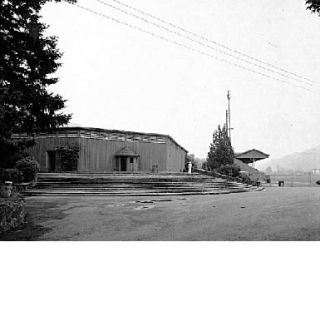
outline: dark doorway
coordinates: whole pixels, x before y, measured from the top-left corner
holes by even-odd
[[[54,172],[56,168],[56,151],[47,151],[47,155],[48,159],[47,163],[48,167],[48,171],[50,172]]]
[[[120,170],[123,171],[127,171],[127,158],[125,157],[120,157]]]

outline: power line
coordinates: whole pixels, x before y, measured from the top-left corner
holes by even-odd
[[[202,35],[197,34],[194,32],[188,30],[173,23],[141,10],[122,2],[118,0],[110,0],[117,3],[125,7],[140,13],[144,15],[152,18],[179,30],[206,41],[223,48],[232,52],[250,59],[262,64],[266,65],[281,71],[285,73],[296,77],[310,82],[313,83],[320,84],[319,82],[310,79],[289,71],[269,63],[234,49],[230,48],[229,47],[218,42],[207,38]],[[103,2],[103,1],[96,0],[96,1]]]
[[[287,81],[268,75],[238,64],[229,61],[204,52],[181,43],[175,40],[169,39],[150,31],[145,30],[139,27],[126,22],[122,21],[110,16],[94,11],[90,8],[84,7],[78,4],[73,4],[82,9],[94,14],[108,19],[120,24],[141,32],[155,37],[170,43],[172,43],[185,48],[192,51],[212,58],[228,64],[253,73],[284,83],[315,93],[314,91],[303,86],[295,84],[291,82]]]
[[[174,31],[165,27],[150,21],[144,18],[139,16],[112,5],[101,0],[95,0],[98,2],[106,6],[110,7],[123,13],[134,17],[143,21],[144,22],[165,30],[169,32],[196,43],[208,48],[213,49],[211,50],[217,51],[223,54],[231,57],[235,59],[257,67],[264,70],[277,74],[284,77],[288,79],[292,79],[296,81],[301,83],[305,83],[311,86],[315,86],[312,83],[304,81],[305,80],[298,79],[291,76],[288,76],[288,74],[284,74],[252,62],[219,49],[213,47],[198,40],[195,40],[188,36],[181,34],[180,32]]]
[[[217,60],[239,68],[265,77],[271,79],[284,83],[288,84],[295,87],[300,88],[313,93],[317,93],[310,89],[300,85],[295,84],[291,82],[280,79],[266,74],[235,63],[222,58],[217,57],[213,55],[191,47],[179,42],[175,40],[169,39],[153,32],[145,30],[139,27],[123,21],[117,19],[111,16],[106,15],[95,11],[89,8],[80,5],[75,3],[74,5],[81,9],[115,22],[122,25],[126,26],[130,28],[152,36],[157,38],[184,48],[198,53]]]

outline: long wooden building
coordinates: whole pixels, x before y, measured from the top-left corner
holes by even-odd
[[[125,172],[144,172],[157,171],[178,172],[183,171],[184,167],[187,150],[178,144],[172,137],[168,135],[127,131],[101,129],[97,128],[71,127],[59,128],[51,133],[43,133],[32,137],[35,141],[35,145],[29,149],[31,154],[40,164],[40,171],[47,172],[58,172],[64,170],[59,150],[62,148],[73,148],[78,149],[78,159],[74,170],[80,172],[112,172],[116,171]],[[29,138],[24,135],[16,135],[16,139]]]

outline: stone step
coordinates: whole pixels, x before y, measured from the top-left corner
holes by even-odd
[[[182,187],[147,187],[149,188],[143,187],[118,187],[114,188],[110,187],[76,187],[62,188],[58,187],[54,188],[36,188],[29,191],[37,191],[35,190],[44,191],[98,191],[134,191],[148,191],[152,190],[163,191],[190,191],[192,190],[197,191],[210,190],[233,189],[250,189],[250,187],[246,186],[241,186],[219,187],[197,187],[189,186],[185,187],[181,186]]]
[[[96,180],[98,179],[92,180],[80,180],[76,179],[72,180],[68,179],[69,180],[44,180],[40,179],[39,181],[38,179],[38,184],[71,184],[69,183],[78,184],[104,184],[131,183],[135,184],[140,183],[148,184],[149,183],[222,183],[229,182],[224,180],[208,179],[188,179],[178,180],[172,179],[160,180],[156,179],[152,180],[148,179],[124,180]]]
[[[224,183],[198,184],[200,183],[183,183],[167,184],[169,183],[161,184],[156,184],[152,183],[146,184],[133,184],[129,183],[127,184],[123,183],[119,184],[74,184],[61,184],[37,185],[36,189],[177,189],[182,188],[180,189],[187,188],[185,189],[196,188],[202,189],[205,188],[219,189],[228,188],[244,188],[249,186],[244,184]]]
[[[126,191],[122,192],[104,192],[82,191],[45,191],[37,190],[25,192],[24,195],[29,196],[40,196],[38,195],[47,196],[160,196],[183,195],[215,195],[232,193],[236,193],[247,192],[247,189],[225,189],[221,190],[196,191],[178,192],[163,192],[155,191],[157,192],[151,191],[136,191],[130,192]],[[261,188],[254,189],[249,190],[251,191],[258,191],[263,189]]]
[[[148,175],[144,174],[125,175],[111,174],[106,175],[88,174],[56,174],[58,173],[50,174],[45,174],[43,173],[38,176],[39,181],[46,182],[78,181],[85,182],[91,182],[114,181],[126,181],[130,180],[135,181],[135,180],[146,181],[179,181],[184,180],[188,181],[197,180],[211,180],[215,178],[211,178],[213,177],[198,174],[194,174],[190,175],[184,173],[179,175],[171,174],[172,175],[167,174],[163,175],[159,174],[153,174]]]
[[[73,177],[71,176],[84,177],[89,176],[89,177],[93,176],[97,176],[101,177],[106,176],[156,176],[192,176],[203,175],[196,172],[194,172],[190,175],[185,172],[160,172],[156,173],[148,172],[119,172],[115,171],[117,172],[96,172],[92,173],[70,172],[66,172],[54,173],[52,172],[48,173],[42,172],[38,173],[39,178],[40,177],[49,177],[49,178],[57,176],[59,177],[63,176],[64,177]]]
[[[189,175],[184,173],[172,174],[99,174],[87,174],[59,173],[51,174],[43,173],[38,175],[38,182],[35,188],[29,190],[24,193],[26,195],[118,195],[172,195],[209,194],[218,194],[259,190],[259,188],[233,181],[228,181],[224,179],[205,175],[195,174]]]
[[[82,188],[81,187],[91,188],[96,187],[108,187],[112,188],[123,187],[179,187],[184,186],[189,187],[187,186],[202,187],[226,187],[236,185],[241,185],[243,184],[225,183],[214,183],[216,182],[200,183],[193,182],[185,183],[187,182],[157,183],[159,182],[153,183],[150,182],[146,183],[103,183],[91,184],[79,183],[67,182],[65,183],[38,183],[36,187],[39,188],[54,188],[59,187],[63,188],[76,187]]]
[[[155,177],[150,178],[144,177],[141,177],[137,178],[39,178],[38,181],[41,182],[71,182],[86,183],[119,182],[181,182],[185,181],[189,182],[196,181],[203,182],[215,180],[218,182],[221,182],[225,180],[221,179],[208,178],[196,177],[185,177],[181,178],[171,177],[172,178],[167,177],[163,178]]]
[[[117,189],[103,188],[75,188],[65,189],[61,188],[51,189],[35,189],[29,190],[23,194],[28,195],[92,195],[153,195],[157,194],[162,195],[173,194],[177,195],[188,194],[209,194],[230,193],[261,190],[263,189],[262,187],[244,186],[232,186],[234,187],[222,188],[202,188],[198,187],[176,188],[149,188],[151,189],[143,188],[121,188]]]

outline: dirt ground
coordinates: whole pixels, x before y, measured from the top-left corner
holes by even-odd
[[[28,225],[21,229],[1,237],[2,240],[86,240],[135,241],[142,240],[179,241],[258,240],[320,240],[320,187],[293,187],[291,188],[268,188],[264,191],[222,195],[149,197],[94,197],[90,196],[74,197],[31,197],[26,199],[26,210],[28,214]]]

